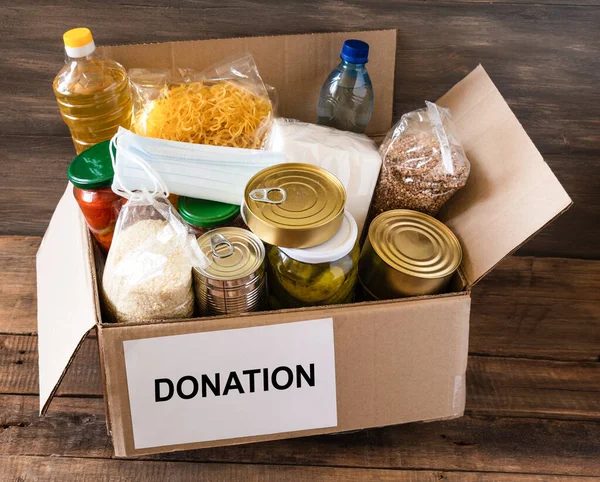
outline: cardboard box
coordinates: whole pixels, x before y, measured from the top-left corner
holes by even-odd
[[[103,324],[99,304],[93,245],[69,187],[57,207],[37,255],[40,394],[41,414],[45,412],[81,342],[92,328],[97,332],[109,430],[118,457],[337,432],[417,421],[428,421],[462,416],[464,409],[470,302],[470,288],[500,261],[571,205],[571,201],[481,66],[438,100],[440,104],[451,108],[458,133],[472,165],[468,184],[444,207],[441,217],[460,238],[465,256],[450,293],[444,295],[337,306],[163,322]],[[128,67],[184,66],[200,69],[243,49],[253,52],[264,80],[279,90],[281,115],[314,122],[318,93],[323,80],[336,63],[343,39],[360,38],[372,45],[369,66],[375,93],[375,107],[368,133],[377,137],[391,128],[396,31],[381,31],[216,40],[110,47],[105,52]]]

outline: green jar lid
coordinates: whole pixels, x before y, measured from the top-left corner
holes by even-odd
[[[73,185],[82,189],[93,189],[111,186],[114,174],[110,153],[110,139],[99,143],[78,154],[68,167],[68,176]]]
[[[211,228],[220,226],[233,220],[240,214],[240,206],[202,199],[198,199],[187,197],[179,197],[178,204],[180,216],[191,225],[203,228]]]

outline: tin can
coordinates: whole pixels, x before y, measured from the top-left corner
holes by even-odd
[[[217,228],[203,235],[197,240],[200,250],[206,255],[210,263],[205,269],[194,268],[194,286],[196,297],[196,302],[201,314],[205,316],[212,315],[237,314],[262,310],[266,300],[265,253],[264,246],[260,239],[248,230],[234,227]]]
[[[345,187],[335,176],[325,169],[309,164],[287,163],[272,166],[261,171],[251,178],[245,189],[242,211],[245,222],[252,231],[266,243],[287,248],[307,248],[316,246],[327,241],[337,233],[343,221],[346,196]]]
[[[436,294],[442,292],[461,263],[462,251],[459,241],[449,228],[435,218],[416,211],[402,209],[384,212],[375,218],[369,228],[368,235],[359,260],[359,280],[362,290],[372,299],[391,299],[401,297]]]

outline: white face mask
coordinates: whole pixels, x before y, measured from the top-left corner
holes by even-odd
[[[179,195],[240,205],[245,187],[251,177],[264,168],[286,162],[285,154],[281,153],[259,150],[204,145],[144,137],[120,127],[112,142],[117,148],[113,186],[114,192],[130,192],[136,190],[145,190],[152,191],[156,186],[138,160],[144,161],[161,179],[169,192]]]
[[[119,215],[115,229],[115,239],[117,239],[120,232],[146,217],[153,219],[152,215],[158,215],[160,219],[167,221],[177,241],[181,243],[185,255],[192,266],[203,270],[211,263],[199,248],[194,235],[189,232],[179,214],[167,199],[170,193],[168,188],[159,174],[142,158],[135,154],[126,155],[128,165],[122,170],[133,169],[136,173],[136,181],[130,182],[127,178],[123,179],[118,172],[118,161],[114,154],[117,143],[117,139],[123,137],[123,132],[134,135],[125,129],[119,128],[118,133],[111,139],[109,150],[114,171],[112,190],[128,200]],[[140,208],[139,212],[135,211]]]

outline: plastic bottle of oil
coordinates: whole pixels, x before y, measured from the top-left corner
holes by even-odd
[[[132,114],[132,104],[129,83],[125,69],[117,62],[99,57],[95,51],[95,46],[91,32],[86,28],[76,28],[66,32],[63,36],[66,54],[66,64],[54,79],[53,88],[63,119],[69,127],[77,154],[98,143],[111,138],[116,132],[119,126],[129,128]]]

